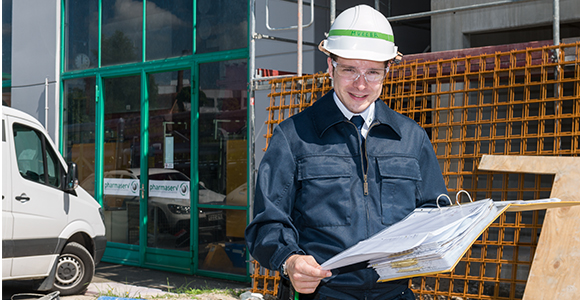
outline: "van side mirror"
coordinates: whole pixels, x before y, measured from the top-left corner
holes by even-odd
[[[78,172],[76,163],[72,162],[68,162],[68,171],[66,176],[65,187],[65,191],[70,192],[74,191],[78,186],[79,185],[78,178]]]

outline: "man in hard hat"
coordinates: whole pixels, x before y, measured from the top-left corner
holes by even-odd
[[[251,254],[264,267],[280,271],[284,278],[289,278],[294,289],[301,294],[299,299],[415,299],[406,279],[379,283],[377,273],[366,265],[349,267],[339,270],[323,270],[319,264],[348,248],[399,221],[418,207],[435,206],[437,197],[447,192],[438,162],[427,134],[415,121],[395,112],[379,99],[389,64],[397,55],[391,25],[381,13],[366,5],[361,5],[346,10],[336,18],[326,40],[318,47],[328,55],[328,69],[335,88],[315,102],[312,106],[284,121],[276,127],[259,169],[254,202],[254,218],[246,230],[246,240]]]

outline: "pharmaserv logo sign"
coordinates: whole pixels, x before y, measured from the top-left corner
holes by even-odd
[[[104,195],[112,195],[133,196],[139,196],[139,179],[126,179],[104,178]]]
[[[173,198],[176,199],[189,199],[190,195],[189,190],[190,189],[188,181],[161,181],[149,180],[149,196],[152,197]]]
[[[149,180],[149,197],[169,198],[178,199],[190,199],[190,183],[187,181],[163,181]],[[139,180],[135,179],[124,179],[104,178],[104,194],[107,195],[135,196],[139,196]]]

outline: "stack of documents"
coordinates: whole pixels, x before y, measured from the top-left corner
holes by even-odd
[[[564,202],[556,198],[538,200],[522,201],[494,201],[490,199],[486,199],[459,205],[436,208],[420,208],[416,209],[404,219],[369,238],[338,254],[322,264],[323,269],[328,270],[336,269],[358,263],[367,262],[369,267],[374,268],[380,277],[378,281],[384,281],[447,272],[451,271],[479,236],[505,211],[516,211],[533,210],[574,205],[580,204],[580,202]]]

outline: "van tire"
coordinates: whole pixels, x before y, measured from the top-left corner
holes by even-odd
[[[70,242],[65,247],[58,259],[53,290],[59,291],[62,296],[71,295],[76,295],[85,292],[93,278],[95,270],[95,265],[92,257],[85,247],[78,243],[74,242]]]

